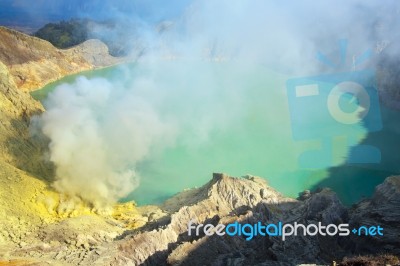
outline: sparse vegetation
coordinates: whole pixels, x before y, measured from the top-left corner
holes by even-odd
[[[58,23],[49,23],[40,29],[34,34],[35,36],[48,41],[58,48],[68,48],[80,44],[88,39],[88,35],[87,22],[79,20],[71,20],[67,22],[65,20]]]
[[[37,31],[34,36],[48,41],[58,48],[65,49],[79,44],[89,39],[99,39],[107,45],[109,49],[109,53],[114,56],[122,56],[126,55],[129,49],[129,43],[127,40],[122,28],[115,25],[115,23],[109,22],[97,22],[86,19],[74,19],[67,21],[63,21],[56,23],[48,23]]]

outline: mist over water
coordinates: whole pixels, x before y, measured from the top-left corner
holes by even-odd
[[[158,202],[186,188],[202,185],[208,181],[212,172],[225,172],[238,176],[249,174],[257,175],[267,178],[270,184],[287,195],[296,196],[299,191],[309,188],[328,175],[323,169],[317,170],[299,169],[298,158],[305,151],[319,147],[319,139],[302,142],[295,142],[292,136],[287,98],[285,91],[286,76],[262,66],[248,67],[245,71],[239,63],[227,62],[219,63],[202,61],[189,63],[192,68],[186,69],[187,61],[161,61],[156,63],[142,63],[111,68],[106,79],[93,77],[89,80],[79,76],[74,83],[56,86],[44,102],[47,111],[39,120],[43,131],[52,141],[50,146],[51,160],[57,165],[57,180],[54,185],[59,191],[78,196],[93,202],[114,201],[122,197],[135,200],[141,204]],[[338,145],[334,160],[337,165],[345,160],[348,144]],[[351,130],[358,131],[360,141],[366,132],[361,124]],[[210,82],[218,79],[218,83]]]
[[[34,122],[50,140],[50,160],[56,165],[56,180],[53,186],[59,191],[101,205],[117,201],[122,198],[135,200],[141,203],[156,202],[183,189],[204,184],[210,177],[212,172],[225,172],[239,176],[247,173],[266,177],[271,185],[288,195],[295,196],[299,191],[311,187],[328,176],[327,167],[339,165],[345,161],[350,147],[356,145],[368,134],[361,122],[352,126],[348,133],[355,137],[349,142],[336,142],[333,157],[329,165],[315,169],[299,169],[298,159],[303,152],[321,147],[320,140],[293,141],[286,87],[286,81],[292,77],[325,73],[331,71],[314,57],[317,51],[322,51],[335,62],[341,61],[337,39],[348,38],[350,58],[361,54],[389,35],[384,27],[377,31],[374,23],[390,20],[390,16],[381,17],[381,13],[389,10],[391,6],[374,1],[329,2],[319,3],[308,1],[284,4],[273,1],[236,2],[226,1],[195,1],[163,30],[153,25],[145,25],[141,28],[135,27],[131,40],[146,48],[144,54],[137,63],[112,68],[105,78],[78,78],[75,82],[57,86],[44,101],[46,112]],[[314,111],[322,132],[328,125],[311,104],[308,111]],[[351,60],[347,60],[333,71],[351,71]],[[130,22],[121,20],[126,16],[118,14],[114,18],[123,25]],[[130,37],[130,29],[126,27],[126,35]],[[360,67],[373,66],[371,62]],[[323,158],[315,157],[316,163]]]

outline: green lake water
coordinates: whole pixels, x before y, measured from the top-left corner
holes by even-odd
[[[156,84],[170,84],[196,90],[193,96],[183,93],[181,99],[179,94],[162,97],[163,91],[156,97],[165,101],[161,110],[170,116],[182,116],[192,101],[196,104],[220,105],[221,108],[212,109],[215,114],[209,114],[210,118],[228,116],[229,120],[226,125],[210,130],[204,140],[195,141],[189,144],[190,140],[202,139],[190,130],[183,132],[173,145],[160,152],[145,159],[136,166],[141,178],[139,187],[123,200],[133,199],[140,204],[158,203],[183,189],[203,185],[210,180],[213,172],[224,172],[234,176],[242,176],[248,174],[260,176],[266,178],[269,184],[287,196],[297,197],[299,192],[323,186],[332,187],[345,203],[349,204],[372,194],[374,187],[387,176],[398,172],[397,163],[399,158],[392,156],[398,148],[397,129],[392,126],[385,127],[381,133],[370,135],[362,125],[356,125],[349,130],[353,137],[352,142],[344,141],[341,135],[333,141],[332,158],[327,166],[322,157],[317,155],[310,159],[322,166],[313,168],[303,168],[298,165],[299,158],[304,152],[321,148],[321,142],[318,138],[307,141],[295,141],[292,136],[289,108],[286,92],[286,82],[289,77],[279,74],[264,67],[243,68],[233,64],[221,63],[204,63],[195,64],[195,70],[189,68],[184,71],[185,78],[169,73],[170,64],[180,64],[165,62],[157,65],[157,72],[147,66],[132,64],[85,72],[69,76],[48,85],[32,94],[38,100],[45,101],[47,95],[58,86],[65,83],[73,84],[78,76],[85,76],[89,78],[102,77],[108,79],[117,86],[127,86],[135,80],[144,76],[156,81]],[[353,165],[345,165],[344,162],[350,149],[363,141],[369,141],[373,144],[383,148],[383,164]],[[206,104],[207,96],[200,93],[203,79],[211,79],[216,89],[211,102]],[[389,122],[399,118],[397,112],[382,108],[382,112]],[[321,132],[328,126],[321,122]],[[391,139],[391,144],[384,144],[386,138]],[[190,119],[197,120],[195,113]],[[230,87],[241,89],[229,91]],[[202,77],[203,72],[209,73]],[[196,99],[205,96],[202,100]],[[200,108],[204,112],[208,111]]]

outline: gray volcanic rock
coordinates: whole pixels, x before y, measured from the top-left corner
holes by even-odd
[[[340,202],[335,193],[327,189],[311,195],[307,200],[299,201],[285,197],[267,185],[263,179],[257,177],[233,178],[223,174],[214,174],[213,179],[203,187],[183,192],[168,200],[160,208],[172,214],[140,229],[127,232],[114,244],[109,253],[110,257],[109,263],[113,265],[240,265],[291,265],[307,261],[312,262],[325,262],[338,257],[343,257],[345,253],[341,248],[339,237],[307,237],[301,236],[289,237],[284,241],[279,237],[267,237],[257,236],[248,242],[244,236],[207,236],[203,233],[198,236],[188,235],[188,222],[194,219],[195,223],[227,224],[237,222],[254,224],[258,222],[267,223],[276,223],[280,221],[287,223],[300,222],[305,224],[321,222],[324,224],[344,222],[348,220],[347,210]]]
[[[399,219],[399,178],[391,177],[378,187],[372,200],[362,202],[353,209],[349,210],[342,204],[335,193],[328,189],[309,194],[307,198],[300,201],[284,197],[266,184],[264,180],[256,177],[233,178],[223,174],[214,174],[213,179],[203,187],[185,191],[166,201],[160,208],[172,214],[137,230],[126,232],[114,243],[110,245],[109,263],[113,265],[294,265],[306,262],[324,264],[339,260],[346,256],[362,254],[376,254],[384,251],[399,254],[400,243],[398,239],[399,229],[395,224]],[[198,236],[188,235],[188,222],[193,219],[198,223],[227,224],[237,222],[255,224],[259,222],[266,223],[301,223],[305,225],[322,223],[322,225],[331,224],[349,223],[351,228],[359,223],[365,225],[382,224],[390,233],[383,238],[344,236],[305,236],[301,234],[287,237],[284,242],[279,236],[256,236],[248,242],[245,236],[207,236],[202,233]]]
[[[101,67],[113,65],[126,61],[126,58],[119,57],[114,57],[109,54],[109,49],[106,44],[101,41],[97,39],[90,39],[70,49],[71,53],[78,55],[80,55],[88,62],[92,65],[96,67]]]
[[[371,236],[364,238],[354,237],[353,240],[354,243],[352,247],[355,250],[361,253],[387,253],[400,254],[400,181],[400,176],[392,176],[387,178],[384,182],[376,187],[374,195],[370,200],[366,200],[357,204],[352,212],[350,223],[355,226],[362,225],[379,225],[384,228],[384,237],[380,236]]]
[[[296,201],[292,199],[283,197],[282,195],[266,185],[265,181],[260,178],[249,176],[243,179],[233,178],[223,174],[214,174],[213,179],[207,184],[201,188],[186,191],[166,201],[161,208],[172,213],[167,221],[164,219],[146,228],[139,229],[140,231],[132,232],[132,236],[127,237],[117,243],[119,252],[112,261],[125,262],[127,257],[135,265],[141,264],[148,265],[161,265],[166,263],[166,259],[173,249],[185,243],[189,245],[190,241],[196,240],[194,236],[188,236],[187,231],[187,225],[190,220],[194,219],[199,223],[211,222],[212,223],[224,223],[249,216],[248,212],[262,202],[266,204],[290,203]],[[183,260],[177,254],[177,258],[172,257],[168,259],[177,262]],[[226,246],[225,252],[229,251],[234,246]],[[215,240],[217,244],[219,240]],[[207,240],[206,237],[203,242]]]

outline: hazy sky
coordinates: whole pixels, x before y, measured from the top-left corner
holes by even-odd
[[[74,18],[90,18],[100,20],[111,19],[115,16],[121,17],[125,15],[130,18],[134,17],[145,20],[149,22],[156,22],[167,19],[173,18],[182,13],[183,9],[188,5],[189,0],[172,0],[167,2],[160,0],[149,1],[143,0],[89,0],[85,1],[77,0],[38,0],[33,2],[29,0],[0,0],[0,25],[12,25],[34,27],[39,27],[48,22]]]

